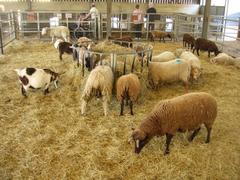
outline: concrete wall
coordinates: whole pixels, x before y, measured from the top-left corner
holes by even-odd
[[[69,2],[33,2],[32,5],[32,10],[35,11],[83,11],[87,11],[91,8],[90,7],[89,3]],[[160,12],[179,13],[194,14],[198,14],[200,6],[198,5],[176,4],[156,4],[155,6],[157,10],[157,12],[162,13]],[[25,2],[1,2],[0,5],[4,5],[5,9],[5,11],[7,11],[14,10],[12,11],[20,10],[22,11],[29,10],[28,4]],[[116,13],[123,12],[132,12],[136,4],[130,3],[113,3],[112,12]],[[106,12],[106,3],[96,3],[96,7],[98,8],[100,12]],[[140,4],[140,7],[145,13],[147,8],[147,4]]]

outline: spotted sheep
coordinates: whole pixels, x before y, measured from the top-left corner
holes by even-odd
[[[36,89],[43,88],[44,90],[44,94],[45,96],[48,92],[49,94],[49,85],[54,82],[55,88],[57,88],[58,80],[60,74],[57,73],[52,71],[49,69],[41,69],[29,67],[26,68],[20,69],[15,69],[18,75],[20,84],[21,84],[21,91],[22,95],[26,97],[27,96],[27,92],[29,88]]]

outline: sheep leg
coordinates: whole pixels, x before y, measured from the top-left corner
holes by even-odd
[[[199,49],[197,49],[197,54],[199,57]]]
[[[55,80],[54,83],[55,88],[57,89],[58,87],[58,80]]]
[[[164,154],[165,155],[169,154],[170,152],[169,147],[171,140],[173,136],[173,135],[166,133],[166,148]]]
[[[81,111],[82,116],[85,112],[87,104],[87,101],[86,100],[82,100]]]
[[[49,86],[49,83],[45,86],[44,90],[44,94],[45,96],[48,92],[49,94],[49,88],[48,90]]]
[[[52,42],[51,43],[55,42],[54,41],[54,36],[52,36]]]
[[[120,116],[124,115],[123,114],[124,104],[124,98],[122,98],[121,105],[121,109]]]
[[[103,103],[104,115],[107,116],[108,104],[108,102],[107,97],[103,96],[102,101],[103,99]]]
[[[208,132],[207,137],[207,138],[205,142],[205,143],[209,143],[210,141],[211,129],[213,129],[209,127],[205,127],[207,128],[207,134]]]
[[[185,90],[187,94],[188,92],[188,82],[184,82]]]
[[[130,112],[132,116],[133,114],[133,103],[130,99]]]
[[[194,137],[197,135],[201,128],[200,126],[198,129],[194,130],[192,134],[188,139],[190,142],[193,141]]]
[[[21,92],[23,96],[27,97],[26,91],[24,87],[23,86],[22,84],[21,88]]]
[[[208,49],[208,57],[210,57],[210,51]]]

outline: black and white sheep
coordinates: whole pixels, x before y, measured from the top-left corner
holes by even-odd
[[[188,83],[190,76],[191,67],[189,63],[185,60],[181,59],[176,59],[171,61],[165,62],[150,62],[148,68],[148,78],[149,84],[153,87],[151,88],[157,89],[160,83],[168,82],[172,82],[181,81],[184,83],[186,92],[188,91]]]
[[[86,107],[88,102],[93,96],[97,96],[97,97],[101,96],[102,98],[103,103],[104,115],[107,116],[108,103],[110,102],[112,94],[113,82],[114,79],[113,74],[111,67],[107,66],[97,66],[97,67],[93,69],[90,73],[88,77],[83,91],[82,98],[81,110],[81,114],[84,114],[86,110]]]
[[[193,50],[193,54],[194,53],[196,49],[198,57],[199,55],[199,50],[208,51],[208,57],[210,57],[210,53],[213,52],[214,52],[215,56],[216,56],[221,52],[218,49],[217,45],[212,41],[202,38],[197,38],[199,39],[196,39]]]
[[[15,69],[18,75],[20,84],[21,84],[21,91],[23,96],[27,96],[27,92],[29,88],[36,89],[40,88],[44,88],[44,94],[46,95],[49,91],[48,89],[51,83],[54,83],[56,89],[58,87],[57,84],[58,84],[59,74],[50,70],[51,69],[41,69],[29,67],[21,69]]]
[[[129,102],[130,107],[131,115],[133,115],[133,102],[137,101],[138,98],[140,94],[141,88],[140,82],[137,75],[130,73],[131,74],[124,75],[120,77],[117,81],[116,85],[117,93],[117,100],[121,102],[121,110],[120,115],[123,115],[124,104],[124,100],[126,100],[126,105],[128,105],[128,101],[131,101]]]
[[[187,140],[192,141],[199,131],[201,127],[201,124],[204,124],[207,129],[207,138],[205,142],[208,143],[210,142],[210,138],[212,127],[217,115],[217,104],[215,98],[211,95],[207,93],[201,92],[197,92],[195,93],[190,93],[170,99],[160,101],[154,108],[151,113],[146,116],[136,130],[133,131],[131,137],[135,143],[135,153],[140,153],[143,147],[155,136],[161,136],[166,135],[166,145],[165,154],[170,153],[169,146],[172,138],[176,133],[178,131],[182,132],[189,131],[193,131],[192,135]]]
[[[195,42],[195,38],[191,35],[187,33],[186,33],[184,34],[183,35],[183,47],[187,47],[189,50],[189,45],[191,49],[193,49]]]
[[[42,28],[42,30],[41,34],[44,35],[49,34],[52,39],[52,43],[54,42],[54,38],[57,37],[61,38],[61,37],[67,42],[71,41],[70,40],[70,32],[68,28],[69,27],[63,26],[58,26],[56,27],[46,27]]]
[[[59,54],[59,59],[62,60],[62,56],[64,53],[71,54],[73,53],[73,49],[70,47],[72,47],[72,43],[66,42],[60,39],[58,39],[54,44],[54,46],[57,50],[58,48]]]

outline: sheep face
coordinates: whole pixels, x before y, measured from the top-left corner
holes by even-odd
[[[201,71],[197,68],[192,68],[191,71],[191,75],[195,81],[196,80],[197,80],[201,74]]]
[[[139,154],[144,146],[150,141],[150,139],[145,132],[142,131],[138,129],[138,130],[133,131],[132,136],[133,139],[135,143],[135,153]]]

